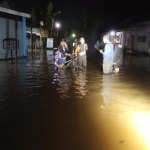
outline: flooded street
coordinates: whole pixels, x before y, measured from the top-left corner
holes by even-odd
[[[119,74],[107,75],[103,75],[101,66],[88,61],[87,71],[78,71],[74,72],[70,70],[57,72],[53,65],[53,56],[51,51],[41,51],[43,50],[34,52],[33,59],[29,53],[28,59],[18,59],[17,63],[11,64],[11,61],[0,61],[0,144],[0,150],[150,150],[150,57],[125,56],[123,66]]]

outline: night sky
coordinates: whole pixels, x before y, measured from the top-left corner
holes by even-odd
[[[87,9],[90,12],[94,11],[96,9],[102,10],[104,12],[102,13],[107,13],[113,16],[119,16],[118,20],[125,18],[132,17],[132,16],[143,12],[148,10],[149,8],[148,2],[147,4],[146,1],[142,0],[87,0],[53,0],[54,8],[54,10],[58,10],[62,11],[62,17],[66,19],[71,19],[71,20],[69,21],[76,20],[78,20],[79,16],[80,15],[81,15],[83,9]],[[24,1],[19,0],[15,0],[13,1],[18,1],[18,6],[22,9],[24,9],[24,7],[29,7],[31,6],[30,3],[33,5],[34,4],[34,0],[27,0],[23,2]],[[45,6],[49,3],[50,0],[37,0],[37,4],[38,3],[44,7]],[[25,3],[25,5],[22,4]],[[72,22],[74,23],[76,21]],[[74,18],[72,19],[70,18]]]
[[[117,24],[118,23],[123,22],[139,14],[150,11],[149,10],[149,5],[143,0],[97,0],[54,0],[52,1],[54,6],[54,8],[53,6],[54,11],[61,11],[62,13],[56,19],[56,20],[64,22],[68,22],[70,23],[72,27],[76,27],[79,25],[80,21],[80,16],[82,16],[82,13],[85,8],[89,13],[93,13],[94,12],[99,11],[103,14],[107,14],[107,16],[111,17],[113,23],[110,22],[110,26],[115,23]],[[31,8],[34,4],[34,2],[37,2],[41,6],[46,9],[46,7],[50,1],[48,0],[27,0],[23,1],[19,0],[13,0],[15,4],[16,4],[19,11],[23,11],[24,13],[27,9],[31,9]]]

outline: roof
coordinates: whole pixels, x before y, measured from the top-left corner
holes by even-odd
[[[0,7],[0,11],[6,13],[10,14],[24,17],[29,18],[31,18],[31,15],[26,13],[20,12],[6,8],[2,7]]]
[[[126,21],[115,26],[116,30],[122,30],[127,28],[140,27],[149,26],[150,24],[150,15],[149,14],[145,12],[146,13],[142,13],[132,17],[127,20]]]
[[[10,14],[24,17],[29,18],[31,18],[31,15],[30,14],[18,11],[17,10],[15,6],[15,5],[12,0],[3,0],[0,4],[0,11],[6,13]]]

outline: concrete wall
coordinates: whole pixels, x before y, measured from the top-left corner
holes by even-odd
[[[149,38],[150,32],[150,27],[145,27],[141,28],[135,29],[134,33],[135,39],[135,50],[140,52],[144,52],[144,53],[148,52],[148,50],[150,47],[150,36]],[[138,42],[138,40],[137,40],[139,36],[146,36],[146,41],[144,42]]]
[[[134,28],[132,30],[124,31],[123,34],[124,39],[123,44],[124,42],[124,48],[127,49],[132,49],[133,46],[134,50],[134,51],[144,53],[148,53],[148,52],[150,49],[150,26],[144,26],[146,27]],[[146,36],[146,41],[144,42],[139,42],[138,39],[139,36]],[[129,37],[129,44],[126,44],[125,42],[127,34]],[[134,37],[132,40],[132,36]]]
[[[3,49],[3,39],[8,38],[16,38],[15,31],[16,30],[15,27],[15,20],[8,19],[4,18],[0,18],[0,27],[1,31],[0,38],[0,59],[4,59],[6,58],[7,50],[5,49]],[[18,57],[22,57],[23,55],[23,48],[22,43],[23,41],[22,36],[23,38],[22,33],[22,22],[20,21],[18,21],[17,36],[17,40],[18,38],[19,42]],[[12,57],[11,56],[10,51],[9,49],[8,58]],[[13,50],[13,56],[15,56],[15,50]]]

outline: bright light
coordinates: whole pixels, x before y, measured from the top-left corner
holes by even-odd
[[[134,115],[134,121],[138,129],[138,130],[145,140],[149,147],[150,147],[150,115],[148,113],[144,112],[136,112]]]
[[[57,23],[55,24],[56,28],[59,28],[61,26],[59,25],[61,24]]]
[[[72,36],[73,37],[77,36],[73,33]]]
[[[112,31],[111,30],[110,35],[115,35],[115,33],[116,32]]]
[[[43,21],[40,21],[40,25],[43,26],[44,25]]]

